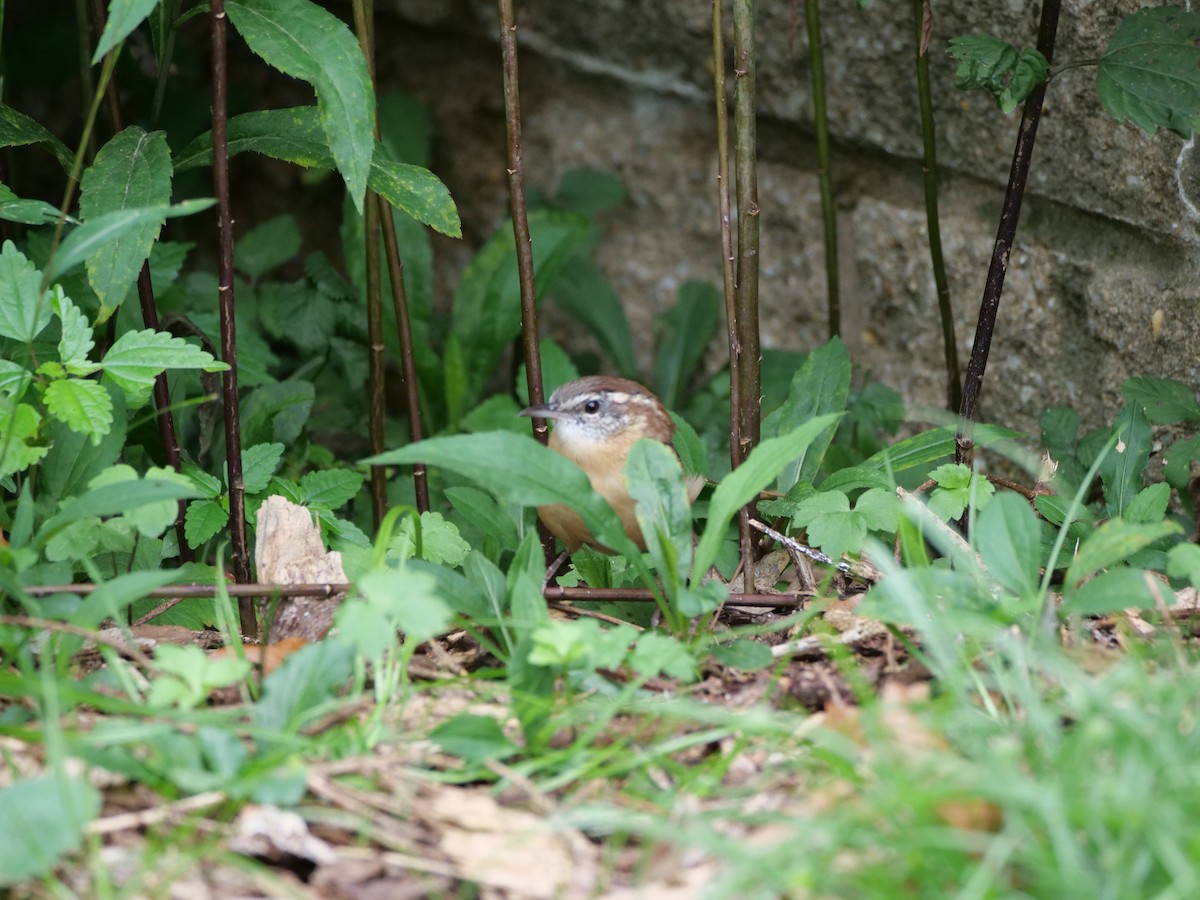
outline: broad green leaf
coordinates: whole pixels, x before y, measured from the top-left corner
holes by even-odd
[[[461,713],[437,726],[429,734],[429,739],[448,753],[458,757],[468,764],[479,764],[491,759],[503,759],[516,753],[519,748],[508,738],[495,718],[467,713]]]
[[[672,449],[659,441],[641,439],[629,451],[624,474],[629,493],[634,501],[637,521],[660,578],[665,581],[668,597],[674,597],[686,582],[691,562],[693,541],[691,523],[691,511],[680,461]]]
[[[98,64],[108,52],[122,42],[151,12],[158,4],[159,0],[110,0],[108,7],[108,14],[104,29],[92,58],[92,65]]]
[[[362,461],[365,465],[399,465],[423,462],[453,471],[474,481],[503,501],[530,506],[561,504],[576,509],[599,542],[629,557],[640,557],[613,510],[592,488],[589,478],[575,464],[529,437],[505,432],[465,434],[427,439]]]
[[[1200,422],[1200,408],[1193,390],[1181,382],[1174,379],[1150,377],[1128,378],[1122,385],[1122,393],[1127,400],[1141,404],[1149,421],[1153,424],[1165,425],[1183,422]]]
[[[34,407],[24,404],[9,406],[0,402],[0,478],[22,471],[45,456],[48,451],[48,447],[31,445],[30,441],[36,438],[41,420],[41,416]]]
[[[532,633],[532,647],[527,657],[529,664],[557,668],[563,670],[584,667],[589,657],[588,630],[577,621],[555,620],[547,620],[538,625]]]
[[[1055,407],[1045,411],[1039,418],[1041,433],[1041,444],[1050,454],[1053,459],[1060,461],[1070,456],[1074,448],[1080,425],[1080,416],[1074,409],[1067,407]]]
[[[301,250],[301,235],[294,218],[289,215],[282,215],[256,226],[239,239],[235,251],[235,269],[253,279],[257,279],[294,257]]]
[[[676,305],[658,318],[657,327],[666,332],[655,353],[655,381],[660,399],[669,409],[678,405],[684,387],[698,364],[707,356],[709,344],[720,323],[722,306],[721,296],[711,283],[698,281],[687,281],[678,289]]]
[[[195,214],[212,206],[215,201],[208,199],[196,199],[169,206],[160,206],[121,210],[104,214],[84,223],[72,231],[62,243],[55,255],[49,270],[49,276],[53,281],[130,231],[150,222],[155,222],[165,217],[170,218]]]
[[[973,542],[989,572],[1005,587],[1019,596],[1032,597],[1038,589],[1041,558],[1041,529],[1028,501],[1014,493],[1006,492],[1000,494],[979,513],[972,532]]]
[[[899,499],[894,491],[875,488],[871,488],[861,494],[854,504],[855,511],[863,516],[869,530],[893,534],[897,531],[901,506]]]
[[[814,416],[829,413],[839,413],[845,410],[849,395],[851,376],[851,364],[849,354],[842,342],[836,337],[809,353],[792,378],[787,399],[773,419],[775,434],[786,433]],[[802,457],[789,464],[779,478],[779,490],[786,492],[797,482],[811,484],[814,480],[823,457],[834,436],[834,428],[818,437]]]
[[[55,286],[50,293],[50,304],[54,313],[60,319],[61,333],[58,348],[60,361],[70,374],[83,375],[95,370],[96,364],[90,362],[87,357],[94,345],[92,327],[85,316],[65,294],[59,286]]]
[[[1113,519],[1102,525],[1083,542],[1068,569],[1066,579],[1068,585],[1077,585],[1085,578],[1101,570],[1122,562],[1138,551],[1163,538],[1181,532],[1181,527],[1173,521],[1162,521],[1155,523],[1136,523]]]
[[[445,488],[444,494],[458,513],[466,520],[496,541],[498,550],[510,549],[517,544],[517,527],[511,515],[490,495],[473,487],[462,486]]]
[[[1168,505],[1170,500],[1171,490],[1170,485],[1164,482],[1156,482],[1141,491],[1133,497],[1126,509],[1123,517],[1126,521],[1134,523],[1149,523],[1161,521],[1165,518]]]
[[[278,442],[288,445],[297,439],[310,415],[315,397],[315,389],[312,383],[301,380],[291,379],[284,382],[263,384],[254,390],[242,404],[243,441],[249,445],[266,442]]]
[[[815,493],[798,505],[794,518],[795,524],[805,526],[809,542],[836,560],[849,553],[856,553],[861,550],[867,535],[867,521],[863,514],[851,510],[846,496],[836,491]]]
[[[337,510],[359,494],[365,479],[361,473],[347,469],[322,469],[305,474],[300,480],[300,487],[305,496],[306,505],[317,506],[332,510]]]
[[[131,331],[121,335],[111,346],[102,363],[105,379],[121,388],[133,408],[145,403],[157,375],[167,369],[199,369],[210,372],[222,371],[227,368],[225,363],[217,361],[207,352],[181,338],[149,329],[141,331]]]
[[[468,365],[468,390],[464,405],[473,406],[514,338],[520,333],[520,298],[514,240],[511,225],[505,224],[493,235],[464,271],[455,295],[452,330],[461,342],[463,355]],[[581,216],[535,209],[528,214],[535,268],[535,288],[539,297],[548,289],[560,269],[586,235],[587,221]]]
[[[50,450],[39,469],[39,501],[49,509],[56,508],[60,500],[81,493],[95,477],[117,461],[125,443],[125,430],[123,425],[113,429],[97,444],[93,444],[87,435],[76,432],[63,423],[51,419],[48,431]],[[126,409],[122,393],[114,387],[108,386],[114,422],[125,423]]]
[[[136,601],[146,597],[165,585],[184,582],[190,579],[191,571],[185,570],[152,569],[131,572],[108,579],[89,595],[87,602],[76,608],[70,619],[72,624],[85,627],[95,627],[106,618],[118,619]],[[114,484],[108,488],[122,488],[123,484]]]
[[[0,396],[14,402],[20,400],[32,380],[32,375],[28,369],[14,362],[7,360],[0,359]]]
[[[387,199],[390,204],[437,231],[451,237],[461,237],[461,223],[454,203],[447,188],[438,177],[425,168],[394,161],[378,145],[371,166],[369,183],[372,189]]]
[[[994,495],[996,489],[986,478],[973,472],[963,464],[945,464],[935,469],[929,476],[939,484],[932,492],[929,499],[929,508],[939,518],[944,521],[959,518],[970,504],[974,503],[977,510],[982,509]]]
[[[228,510],[223,502],[213,499],[202,499],[189,502],[185,516],[185,538],[189,546],[194,549],[201,546],[224,528],[229,518]]]
[[[66,855],[81,848],[84,840],[84,826],[98,817],[101,806],[100,792],[84,778],[58,772],[16,781],[0,790],[0,886],[10,886],[51,875],[52,871]]]
[[[46,390],[44,397],[48,410],[52,416],[65,424],[73,430],[89,437],[95,447],[111,429],[113,421],[111,398],[104,386],[93,380],[69,378],[52,381]]]
[[[178,513],[178,503],[173,500],[163,500],[158,502],[131,506],[127,511],[123,511],[123,518],[137,529],[144,538],[157,538],[176,521]],[[137,471],[127,465],[117,465],[106,470],[92,480],[88,486],[93,490],[110,485],[134,485],[140,481]],[[187,477],[169,468],[151,467],[145,474],[145,481],[153,480],[176,484],[191,492],[194,488],[193,482]]]
[[[694,429],[686,420],[674,413],[668,413],[676,426],[672,441],[674,447],[680,458],[684,472],[690,475],[707,475],[709,468],[707,453],[705,446]]]
[[[1200,127],[1200,14],[1171,6],[1156,6],[1142,9],[1125,18],[1115,32],[1097,67],[1096,90],[1105,109],[1119,122],[1131,121],[1150,134],[1161,126],[1186,137]]]
[[[1157,603],[1147,580],[1155,577],[1142,569],[1120,568],[1101,573],[1077,588],[1065,591],[1060,611],[1062,615],[1072,614],[1083,615],[1101,615],[1129,608],[1153,608]],[[1168,594],[1167,586],[1160,584],[1161,594]]]
[[[742,465],[724,478],[713,493],[709,506],[709,516],[697,548],[692,573],[693,582],[699,583],[715,560],[729,522],[739,509],[767,487],[787,464],[806,451],[824,429],[837,422],[840,414],[826,414],[803,424],[788,434],[765,440],[754,448]]]
[[[1163,454],[1163,475],[1167,482],[1173,487],[1181,491],[1185,490],[1190,476],[1190,464],[1193,459],[1200,459],[1200,434],[1191,437],[1178,440],[1171,444]]]
[[[254,724],[268,732],[295,734],[305,722],[322,711],[343,687],[353,672],[354,648],[349,642],[338,640],[324,640],[306,646],[296,653],[290,654],[281,666],[263,680],[263,695],[252,710]],[[271,749],[269,741],[256,739],[259,754]]]
[[[53,224],[59,217],[59,210],[51,204],[40,200],[22,200],[7,186],[0,184],[0,219],[31,225]]]
[[[1003,40],[987,35],[958,36],[950,41],[949,52],[958,62],[955,77],[955,86],[960,89],[981,88],[991,92],[1000,109],[1007,114],[1020,105],[1037,86],[1046,80],[1049,64],[1043,55],[1035,49],[1017,49]]]
[[[420,558],[432,563],[455,569],[462,564],[472,547],[462,538],[456,525],[446,520],[439,512],[425,511],[420,516],[421,538],[421,551]],[[415,534],[416,524],[412,518],[405,518],[388,548],[405,560],[415,554]]]
[[[270,281],[258,287],[258,309],[260,321],[270,336],[291,343],[305,355],[324,354],[334,336],[337,323],[337,309],[333,301],[320,290],[304,281],[285,283]]]
[[[53,154],[65,172],[69,172],[72,168],[75,154],[54,135],[34,120],[10,107],[0,104],[0,147],[31,145],[39,145]]]
[[[1193,543],[1180,543],[1172,547],[1167,553],[1168,561],[1167,574],[1174,578],[1184,579],[1188,581],[1194,586],[1200,586],[1200,545]]]
[[[1152,439],[1150,424],[1140,403],[1128,403],[1114,420],[1112,431],[1118,434],[1117,443],[1100,464],[1099,473],[1103,483],[1103,490],[1109,515],[1118,517],[1142,488],[1145,470],[1150,456]]]
[[[361,213],[374,149],[375,100],[365,60],[357,41],[346,26],[332,14],[308,0],[229,0],[225,7],[231,20],[253,52],[282,72],[311,83],[317,96],[321,122],[327,143],[357,210]]]
[[[608,280],[595,264],[577,253],[566,262],[554,284],[552,294],[555,305],[577,322],[585,326],[592,332],[603,351],[614,364],[621,376],[637,378],[637,364],[632,334],[620,299]]]
[[[629,657],[629,663],[632,669],[642,677],[652,677],[662,674],[685,681],[693,681],[698,670],[698,663],[684,644],[669,635],[648,631],[640,636]]]
[[[727,644],[714,644],[708,649],[714,659],[722,665],[744,671],[753,671],[770,667],[774,664],[774,657],[769,646],[760,641],[743,638],[738,638]]]
[[[358,581],[356,586],[370,605],[384,613],[391,626],[392,641],[396,631],[402,631],[410,639],[420,643],[444,631],[449,625],[453,615],[451,610],[437,592],[437,584],[431,575],[403,567],[398,569],[382,569],[369,573]]]
[[[141,506],[198,497],[199,492],[189,483],[185,485],[174,480],[148,477],[144,479],[102,485],[70,500],[53,516],[44,522],[34,539],[38,546],[44,546],[60,529],[73,522],[87,517],[126,514]]]
[[[564,349],[550,337],[544,337],[539,344],[539,350],[544,394],[548,397],[559,386],[580,376],[574,362]],[[517,398],[522,407],[529,405],[529,394],[526,365],[522,363],[518,368],[514,387]]]
[[[147,133],[137,126],[131,126],[115,136],[99,150],[92,165],[84,172],[80,185],[80,216],[86,223],[113,212],[156,207],[164,211],[161,215],[144,221],[124,232],[87,257],[88,280],[101,305],[96,322],[104,323],[128,293],[159,234],[171,196],[171,159],[164,132]]]
[[[265,490],[279,466],[285,448],[282,443],[259,443],[244,449],[241,454],[243,482],[245,493],[256,494]]]
[[[21,253],[11,241],[5,241],[0,252],[0,337],[7,337],[24,343],[31,341],[48,325],[52,317],[52,308],[44,294],[39,297],[42,276],[34,264]]]

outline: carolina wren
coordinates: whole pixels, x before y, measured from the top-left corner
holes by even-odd
[[[631,448],[639,439],[648,438],[670,445],[676,427],[663,405],[655,395],[640,384],[624,378],[609,376],[588,376],[558,386],[547,403],[526,407],[520,415],[554,420],[554,427],[549,439],[549,446],[578,465],[589,477],[593,489],[613,507],[630,539],[643,551],[646,545],[635,515],[635,502],[630,496],[625,482],[624,469]],[[572,554],[585,544],[607,553],[614,552],[597,542],[576,512],[563,505],[538,506],[538,517]],[[688,478],[689,501],[694,500],[704,483],[703,476],[693,475]]]

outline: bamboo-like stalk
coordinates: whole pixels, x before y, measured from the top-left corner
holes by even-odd
[[[743,460],[741,433],[741,354],[737,320],[735,265],[729,180],[729,121],[726,83],[722,0],[713,0],[712,11],[714,89],[716,115],[718,170],[718,191],[724,295],[729,352],[730,403],[730,469],[736,469]],[[743,571],[748,571],[751,563],[750,509],[742,509],[739,515],[739,543]]]
[[[507,145],[507,168],[521,301],[522,350],[525,363],[529,402],[534,405],[544,402],[544,391],[540,361],[533,254],[526,207],[521,139],[521,124],[516,32],[517,28],[512,0],[498,0]],[[554,538],[539,521],[539,533],[547,565],[554,557]],[[532,418],[533,436],[544,445],[548,440],[548,427],[545,419]]]
[[[245,512],[245,493],[241,456],[240,417],[237,372],[234,283],[234,244],[228,163],[227,114],[228,83],[227,78],[226,17],[223,0],[210,0],[213,96],[212,102],[213,168],[214,191],[217,199],[219,252],[218,289],[222,360],[230,366],[222,375],[225,437],[230,505],[229,513],[232,558],[235,580],[239,583],[250,582]],[[244,637],[254,639],[259,634],[252,597],[244,597],[239,600],[240,629]]]
[[[761,367],[758,298],[759,268],[759,213],[756,160],[754,17],[754,0],[733,0],[735,167],[738,221],[735,305],[736,355],[738,359],[738,380],[732,385],[731,396],[736,392],[739,414],[737,433],[738,458],[743,461],[760,439],[761,403]],[[743,576],[748,584],[752,581],[753,555],[749,521],[757,515],[752,502],[741,510],[739,539]]]
[[[956,441],[956,462],[970,465],[973,460],[974,447],[971,424],[977,414],[978,400],[998,312],[998,308],[1019,218],[1046,88],[1045,81],[1032,91],[1025,101],[995,243],[980,308],[974,340],[965,380]],[[1061,0],[1046,0],[1042,7],[1037,47],[1048,62],[1052,62]]]
[[[368,339],[368,367],[369,436],[372,452],[375,456],[384,452],[385,398],[385,344],[383,338],[382,299],[382,279],[379,248],[380,232],[380,204],[375,192],[367,188],[364,199],[364,236]],[[372,33],[372,11],[370,0],[354,0],[353,11],[356,32],[366,61],[370,81],[374,84],[374,59]],[[376,465],[371,467],[371,492],[373,524],[377,531],[386,513],[386,467]]]
[[[923,172],[928,241],[941,322],[947,379],[947,404],[951,411],[958,410],[962,402],[962,376],[960,368],[954,328],[954,318],[944,260],[940,229],[935,126],[932,109],[928,56],[927,55],[932,14],[929,0],[912,0],[915,31],[918,92],[923,140]]]
[[[810,77],[818,160],[818,178],[824,234],[827,292],[828,333],[830,338],[840,335],[841,319],[836,212],[834,204],[831,171],[831,162],[823,56],[820,29],[819,0],[805,0],[806,25],[809,48]]]

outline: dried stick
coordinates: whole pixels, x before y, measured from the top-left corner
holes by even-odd
[[[212,101],[213,137],[213,179],[218,211],[219,265],[218,293],[222,360],[230,366],[222,375],[226,456],[229,484],[231,547],[235,580],[239,583],[250,582],[245,512],[245,494],[240,445],[240,421],[234,308],[234,246],[228,165],[226,17],[223,0],[211,0],[213,97]],[[239,599],[240,630],[245,639],[255,639],[259,633],[252,598]]]
[[[979,312],[976,331],[966,375],[956,442],[956,462],[969,465],[973,462],[974,446],[971,424],[977,414],[978,400],[997,316],[1000,298],[1014,240],[1046,88],[1045,81],[1032,91],[1025,102],[995,244]],[[1037,48],[1049,63],[1052,59],[1061,0],[1046,0],[1042,7]]]
[[[522,312],[522,343],[530,405],[544,402],[544,392],[540,361],[533,255],[526,208],[521,140],[521,127],[515,14],[512,0],[498,0],[498,6],[502,55],[510,203],[514,233]],[[547,566],[554,558],[554,538],[539,520],[539,533]],[[532,423],[534,438],[544,444],[548,442],[548,427],[545,419],[534,417]]]
[[[916,61],[919,100],[923,140],[923,169],[928,241],[941,321],[947,377],[947,400],[950,411],[960,409],[962,402],[962,379],[956,344],[953,313],[941,242],[938,203],[936,136],[932,107],[928,58],[927,54],[931,23],[930,0],[912,0],[917,46]]]
[[[812,100],[818,159],[818,179],[821,203],[824,236],[827,288],[828,332],[830,338],[840,335],[840,299],[836,218],[830,169],[830,153],[823,55],[820,31],[819,0],[805,0],[806,24],[808,41]]]

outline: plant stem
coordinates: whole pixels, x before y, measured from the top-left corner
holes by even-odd
[[[742,461],[740,385],[741,355],[738,333],[729,175],[729,121],[725,71],[724,36],[722,18],[722,0],[713,0],[712,14],[714,90],[716,108],[718,187],[724,298],[729,349],[730,409],[730,455],[731,469],[736,469]],[[751,536],[749,510],[742,510],[739,516],[739,545],[742,549],[743,565],[749,565]]]
[[[385,344],[383,338],[382,299],[382,280],[380,258],[380,206],[376,193],[367,187],[364,198],[364,235],[369,367],[368,372],[369,436],[373,455],[384,453],[385,391]],[[369,0],[354,0],[353,11],[356,32],[365,58],[370,80],[374,84],[374,61],[371,31],[371,13]],[[385,467],[376,465],[371,467],[371,491],[373,526],[377,531],[387,510]]]
[[[735,167],[738,219],[736,307],[737,351],[739,362],[739,383],[733,387],[738,393],[740,416],[738,440],[739,459],[744,460],[760,439],[761,367],[758,298],[759,264],[759,212],[756,165],[754,10],[753,0],[733,0],[735,88]],[[744,531],[742,549],[745,573],[753,572],[748,533]],[[745,510],[747,519],[754,517],[753,502]]]
[[[526,371],[529,401],[533,406],[544,402],[544,389],[541,375],[533,256],[526,208],[521,143],[521,127],[515,14],[512,0],[498,0],[498,6],[502,55],[510,203],[514,233],[522,312],[522,345]],[[554,538],[539,521],[539,532],[547,565],[554,560]],[[532,418],[533,436],[544,445],[548,442],[548,427],[545,419]]]
[[[999,302],[1014,240],[1046,88],[1044,81],[1032,91],[1025,102],[991,262],[987,276],[964,386],[956,444],[956,462],[971,465],[974,448],[971,424],[977,414],[978,400],[998,311]],[[1045,0],[1042,8],[1037,47],[1049,63],[1052,59],[1061,0]]]
[[[917,47],[916,62],[924,154],[923,161],[924,187],[928,241],[935,283],[942,330],[947,379],[947,404],[951,411],[960,409],[962,401],[962,380],[956,344],[953,313],[941,242],[937,177],[936,136],[932,108],[928,58],[927,54],[931,21],[930,0],[913,0],[913,12]]]
[[[241,457],[234,293],[234,244],[228,162],[226,17],[223,0],[211,0],[213,98],[212,102],[213,168],[214,191],[217,199],[219,252],[218,291],[222,360],[230,366],[222,375],[226,455],[230,504],[229,515],[234,576],[238,583],[250,582],[245,513],[245,492]],[[257,638],[258,631],[253,598],[239,598],[240,629],[245,638]]]
[[[805,0],[806,23],[810,57],[811,89],[818,158],[818,175],[824,233],[827,286],[828,330],[830,338],[840,335],[840,301],[836,215],[833,197],[823,55],[820,30],[819,0]]]

